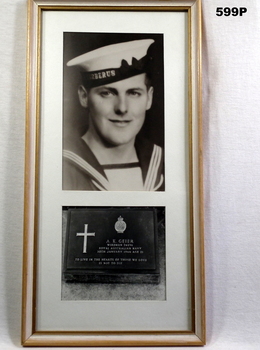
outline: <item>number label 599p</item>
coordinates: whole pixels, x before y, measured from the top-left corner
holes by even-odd
[[[239,7],[231,7],[233,8],[227,7],[217,7],[216,10],[216,15],[219,16],[242,16],[247,12],[247,8],[243,7],[237,8]]]

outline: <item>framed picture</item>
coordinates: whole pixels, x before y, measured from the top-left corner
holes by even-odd
[[[204,273],[201,84],[201,0],[137,1],[118,1],[106,0],[99,3],[82,0],[51,1],[45,0],[28,0],[28,46],[24,237],[22,328],[22,346],[152,346],[205,345],[205,296]]]

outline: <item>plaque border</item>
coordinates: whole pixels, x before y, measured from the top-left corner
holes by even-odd
[[[68,247],[69,243],[68,238],[68,228],[70,225],[71,215],[70,211],[78,210],[79,211],[83,211],[87,210],[91,211],[102,210],[100,211],[111,210],[116,209],[120,214],[127,210],[138,211],[140,210],[153,212],[153,224],[156,228],[153,236],[155,245],[154,250],[154,255],[156,267],[152,269],[152,273],[159,275],[159,253],[156,248],[158,248],[158,241],[157,212],[155,207],[132,207],[128,208],[124,207],[112,207],[114,208],[106,207],[90,207],[86,208],[82,207],[78,208],[73,207],[73,208],[68,209],[68,214],[66,231],[65,238],[65,245],[63,261],[63,273],[74,274],[77,269],[75,268],[70,268],[66,267],[65,261],[67,260],[68,254]],[[139,275],[140,273],[135,271],[131,268],[128,269],[130,273]],[[116,273],[123,276],[124,271],[119,269]],[[90,274],[95,274],[92,268],[88,268]],[[144,269],[143,274],[147,273],[148,274],[150,273],[149,269]],[[100,270],[105,270],[105,268],[100,268]],[[109,269],[107,272],[110,273]]]
[[[99,3],[85,0],[28,0],[28,21],[26,119],[25,172],[24,219],[23,270],[22,323],[21,341],[23,346],[177,346],[206,345],[205,296],[204,236],[203,226],[203,186],[202,163],[202,112],[201,79],[201,0],[157,0],[144,2],[138,1],[106,0]],[[189,138],[189,178],[190,190],[189,194],[190,206],[190,255],[186,259],[190,259],[192,280],[191,285],[192,309],[191,313],[192,323],[192,329],[188,331],[167,330],[163,331],[94,331],[56,331],[41,332],[36,330],[37,297],[37,252],[39,206],[38,202],[40,169],[39,171],[40,99],[41,56],[41,32],[42,26],[41,19],[43,11],[59,11],[61,17],[64,11],[111,11],[185,11],[188,15],[188,64],[189,78],[188,82]]]

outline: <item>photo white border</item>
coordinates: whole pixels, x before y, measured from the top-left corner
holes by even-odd
[[[172,13],[168,12],[121,12],[107,12],[77,11],[65,12],[61,18],[57,11],[44,11],[42,19],[42,52],[41,101],[40,168],[39,205],[40,211],[38,252],[39,251],[37,298],[38,311],[37,316],[37,330],[44,331],[59,329],[64,331],[73,330],[107,331],[118,330],[130,331],[145,330],[163,330],[167,329],[186,330],[191,329],[191,301],[188,294],[190,275],[187,258],[189,243],[189,230],[187,230],[187,219],[189,215],[188,194],[188,158],[188,127],[186,102],[188,98],[187,72],[188,68],[187,53],[188,42],[187,27],[187,13],[179,12]],[[142,33],[154,33],[154,22],[157,22],[156,33],[164,33],[165,63],[165,126],[166,146],[165,161],[166,167],[165,175],[166,191],[161,193],[137,192],[128,192],[62,191],[62,146],[63,36],[63,32]],[[167,289],[165,302],[151,301],[102,301],[61,301],[61,225],[61,206],[82,206],[166,206],[166,243]],[[120,308],[120,312],[112,312]],[[86,314],[92,315],[89,319]]]

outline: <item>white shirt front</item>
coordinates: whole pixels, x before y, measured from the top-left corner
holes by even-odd
[[[115,167],[111,166],[107,169],[104,165],[104,170],[110,184],[111,188],[111,190],[120,191],[143,191],[144,189],[141,169],[138,165],[136,166],[131,166],[131,162],[129,165],[129,168],[127,164],[124,164],[124,167],[120,168],[118,168],[115,164]]]

